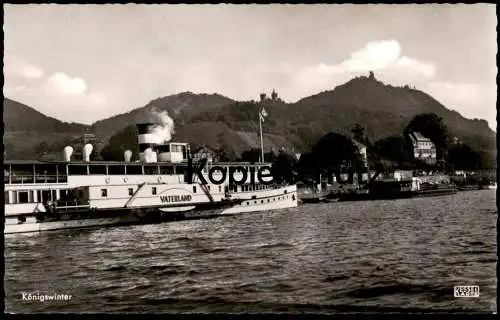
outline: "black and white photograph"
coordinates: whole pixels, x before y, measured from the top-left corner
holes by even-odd
[[[4,258],[4,314],[261,314],[320,315],[382,313],[497,314],[497,23],[496,4],[126,4],[4,4],[3,86]]]

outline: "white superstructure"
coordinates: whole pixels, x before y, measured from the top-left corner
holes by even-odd
[[[175,162],[131,162],[127,153],[125,162],[79,161],[44,162],[40,161],[4,161],[5,233],[25,232],[115,224],[140,222],[136,216],[122,213],[127,209],[134,213],[141,212],[145,208],[165,213],[195,210],[201,205],[213,203],[217,204],[229,199],[242,200],[236,204],[221,209],[217,214],[226,214],[287,208],[297,206],[296,186],[278,186],[259,183],[258,171],[267,164],[233,163],[212,163],[199,170],[206,183],[205,185],[195,173],[191,184],[187,179],[188,162],[184,159]],[[50,217],[50,205],[58,200],[59,213],[68,213],[59,220]],[[75,217],[72,210],[65,212],[65,207],[90,211],[90,215]],[[106,217],[102,212],[120,208],[121,215]],[[247,178],[242,185],[230,184],[229,175],[235,181],[241,181],[245,174]],[[210,173],[210,169],[215,166],[220,168]],[[234,170],[237,166],[247,173]],[[76,195],[81,203],[77,203],[73,200]],[[217,183],[212,183],[211,178]]]

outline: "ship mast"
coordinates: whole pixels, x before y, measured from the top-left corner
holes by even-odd
[[[262,123],[263,118],[262,113],[262,109],[263,111],[262,107],[260,111],[259,109],[259,121],[260,137],[261,155],[261,162],[264,163],[264,155],[263,140]]]

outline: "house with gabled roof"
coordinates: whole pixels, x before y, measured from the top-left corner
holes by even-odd
[[[432,165],[436,163],[437,155],[436,147],[432,140],[426,137],[419,132],[409,132],[408,135],[412,143],[413,149],[414,158],[416,159]]]

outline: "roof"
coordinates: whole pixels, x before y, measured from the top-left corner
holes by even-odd
[[[143,165],[166,164],[170,164],[170,162],[143,162],[132,161],[128,162],[122,161],[91,161],[87,162],[79,160],[73,160],[69,162],[64,161],[60,160],[52,161],[30,160],[4,160],[4,165],[15,164],[23,165],[36,164],[50,164],[54,165],[58,164],[67,165],[65,164],[76,165]],[[186,164],[185,160],[184,162],[171,163],[177,165]]]
[[[418,141],[427,141],[431,142],[431,140],[423,135],[419,132],[412,132],[409,134]]]
[[[29,160],[4,160],[4,165],[15,164],[50,164],[54,165],[58,164],[67,165],[65,164],[76,165],[167,165],[167,164],[179,166],[187,165],[187,161],[177,162],[173,163],[169,162],[145,162],[133,161],[129,162],[121,161],[91,161],[87,162],[83,161],[72,161],[68,162],[62,161],[51,161]],[[273,164],[268,162],[263,163],[259,162],[254,163],[241,161],[242,162],[217,162],[211,163],[211,166],[219,165],[222,166],[268,166]]]

